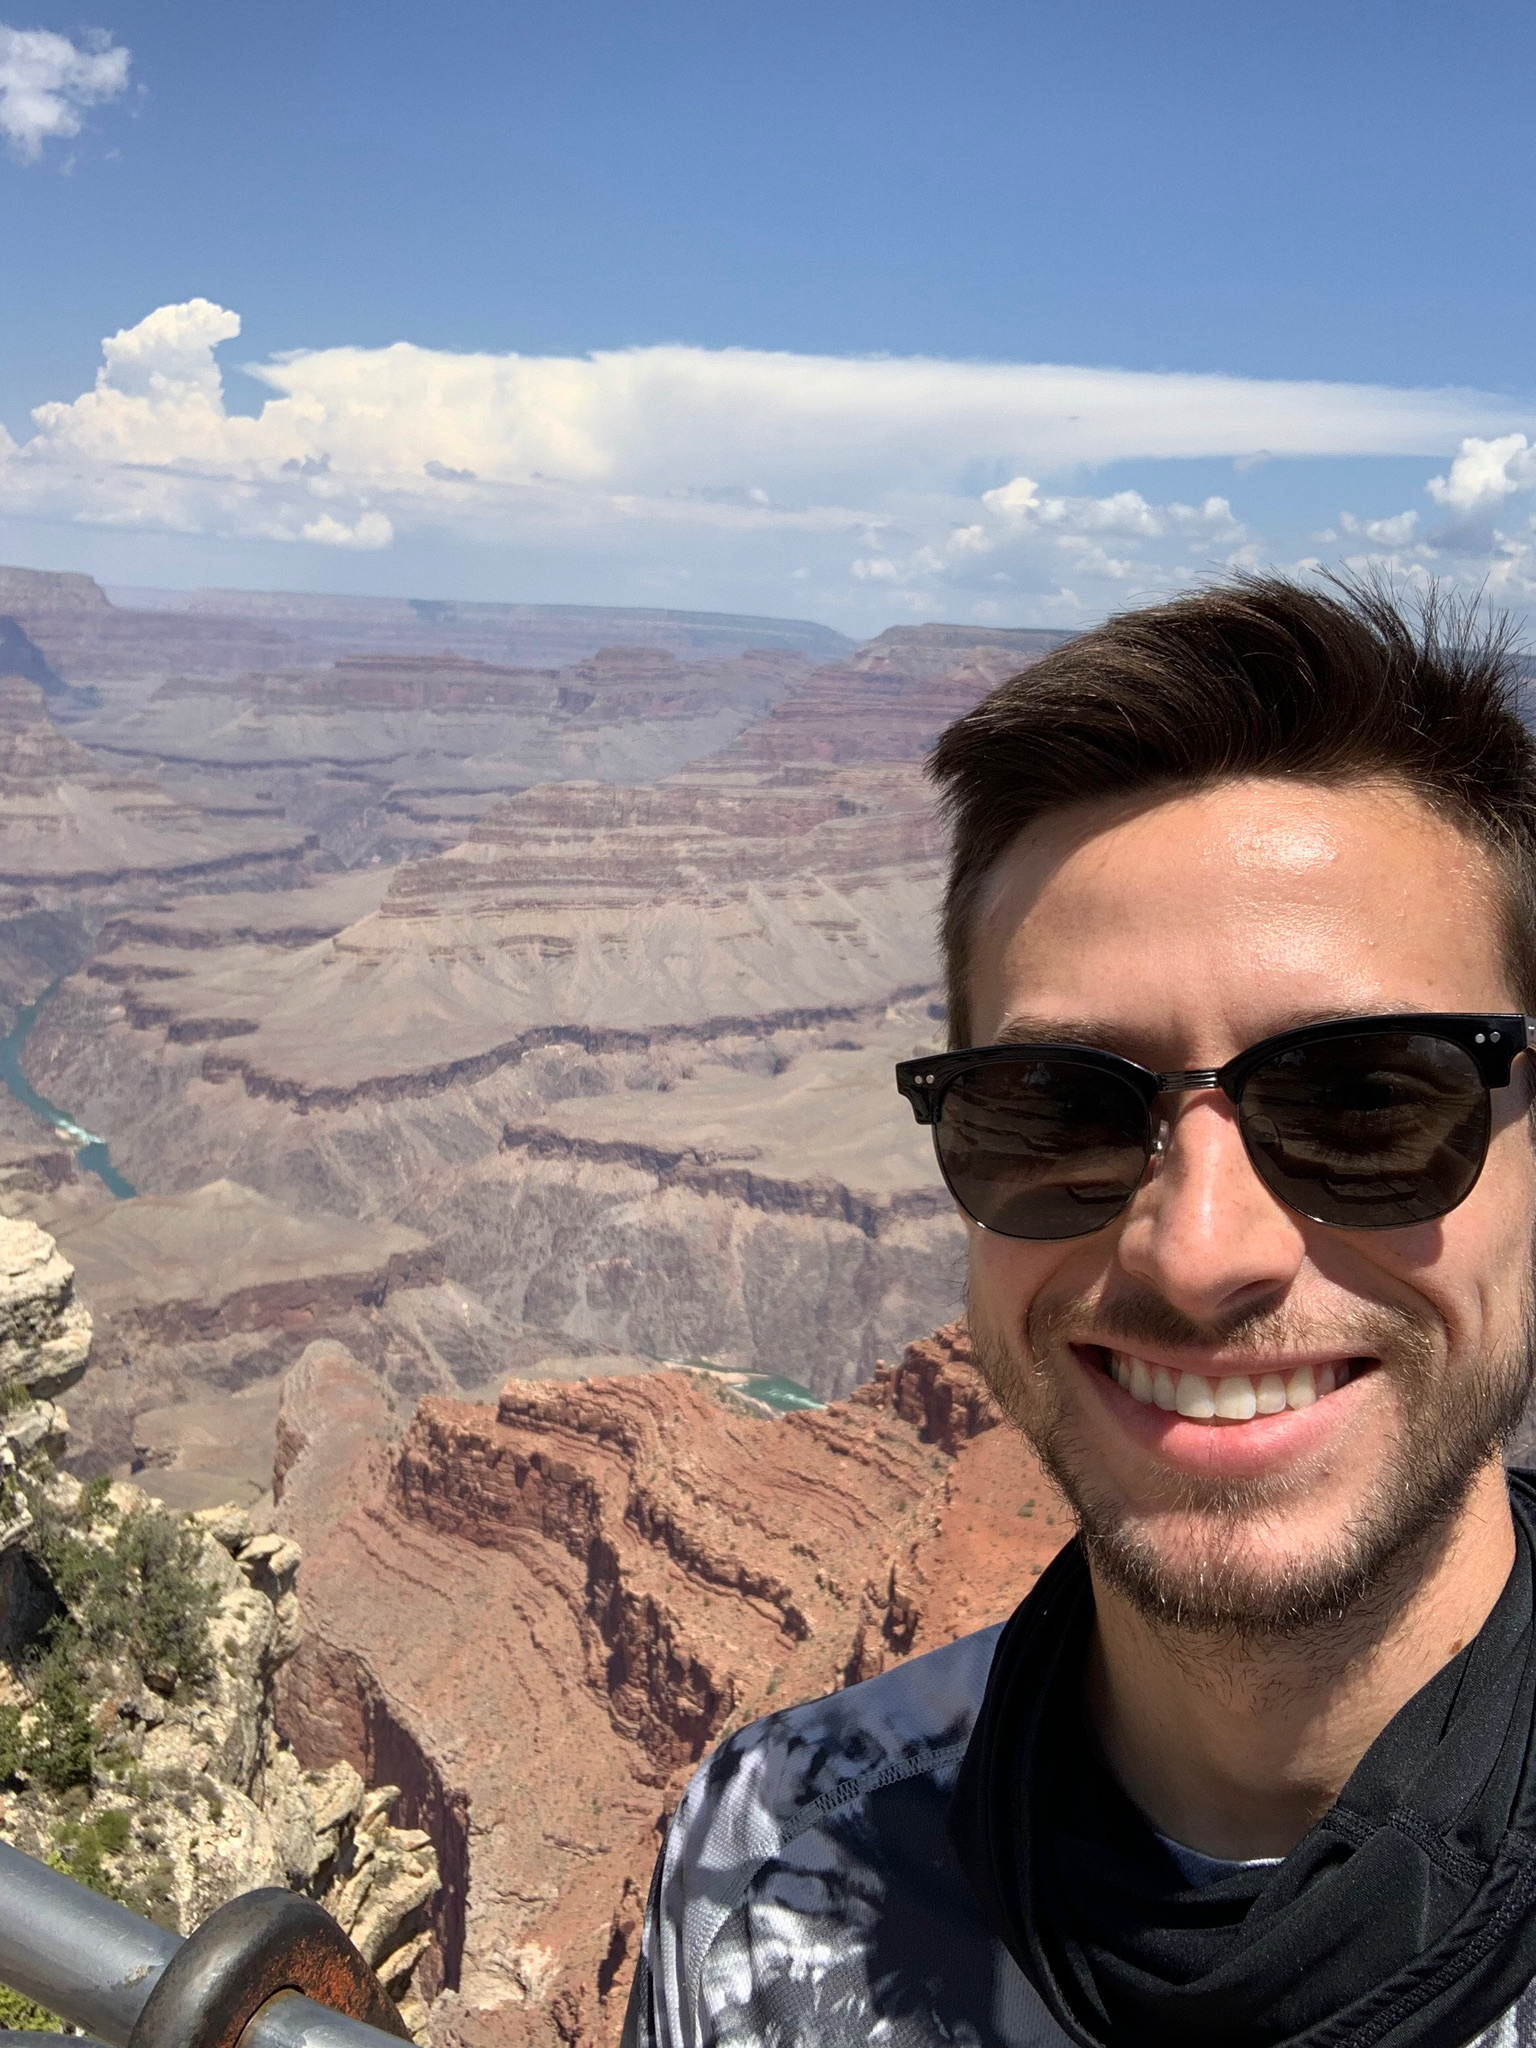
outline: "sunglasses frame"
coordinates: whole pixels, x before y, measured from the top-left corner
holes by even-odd
[[[1397,1013],[1344,1018],[1300,1026],[1258,1041],[1216,1068],[1153,1071],[1117,1053],[1069,1042],[1015,1041],[962,1049],[904,1061],[895,1065],[896,1088],[910,1102],[917,1123],[933,1127],[936,1158],[947,1188],[968,1217],[972,1214],[951,1182],[938,1142],[944,1095],[960,1076],[989,1065],[1024,1064],[1057,1057],[1114,1076],[1141,1097],[1148,1120],[1147,1154],[1149,1164],[1155,1150],[1150,1111],[1160,1095],[1219,1088],[1238,1109],[1243,1085],[1257,1068],[1290,1049],[1373,1032],[1411,1032],[1449,1042],[1470,1055],[1487,1090],[1509,1085],[1514,1058],[1536,1047],[1536,1017],[1498,1013]],[[1119,1211],[1083,1234],[1088,1235],[1118,1219],[1135,1194],[1133,1189]],[[1361,1228],[1388,1228],[1394,1225],[1357,1225]],[[1057,1243],[1063,1239],[1021,1240]],[[1477,1183],[1475,1175],[1462,1201]],[[1253,1157],[1244,1132],[1245,1150]],[[980,1229],[989,1227],[972,1216]]]

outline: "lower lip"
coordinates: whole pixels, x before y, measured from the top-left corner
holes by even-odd
[[[1243,1422],[1195,1422],[1176,1413],[1136,1401],[1104,1370],[1098,1348],[1072,1346],[1073,1355],[1096,1396],[1126,1435],[1162,1462],[1195,1473],[1238,1479],[1268,1474],[1323,1447],[1353,1417],[1361,1399],[1367,1399],[1376,1370],[1356,1368],[1347,1384],[1309,1406]]]

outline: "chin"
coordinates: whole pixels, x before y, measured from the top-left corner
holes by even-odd
[[[1131,1514],[1109,1515],[1089,1507],[1080,1526],[1096,1579],[1128,1601],[1148,1619],[1195,1633],[1270,1638],[1300,1633],[1338,1623],[1433,1550],[1447,1521],[1437,1518],[1427,1527],[1386,1526],[1366,1515],[1343,1528],[1323,1517],[1285,1518],[1235,1513],[1168,1512],[1142,1517]]]

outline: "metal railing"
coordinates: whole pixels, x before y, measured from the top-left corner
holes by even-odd
[[[318,1906],[281,1891],[252,1892],[220,1909],[185,1941],[4,1843],[0,1843],[0,1980],[111,2048],[355,2048],[399,2048],[404,2030],[392,2003],[353,1946]],[[58,2044],[60,2036],[11,2033],[4,2040]]]

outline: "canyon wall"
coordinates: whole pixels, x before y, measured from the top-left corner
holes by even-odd
[[[430,1832],[446,1879],[435,1923],[445,1982],[431,2015],[434,2048],[524,2048],[616,2041],[637,1949],[641,1909],[665,1818],[705,1749],[757,1714],[855,1681],[1007,1614],[1071,1530],[1063,1508],[976,1376],[961,1327],[916,1343],[842,1403],[775,1421],[747,1414],[707,1376],[680,1371],[569,1383],[511,1381],[495,1406],[427,1398],[398,1446],[385,1446],[364,1375],[337,1348],[306,1362],[286,1390],[279,1523],[304,1543],[305,1639],[281,1681],[279,1724],[306,1765],[374,1768],[385,1753],[414,1823]]]

